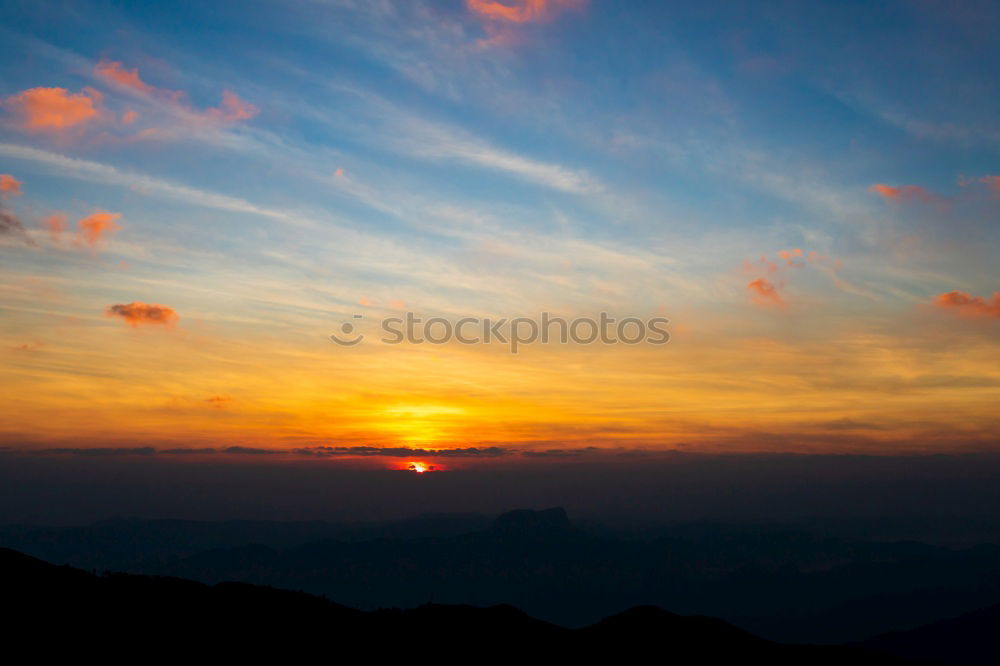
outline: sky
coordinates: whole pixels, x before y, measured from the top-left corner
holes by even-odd
[[[300,0],[280,2],[2,2],[0,52],[0,446],[7,452],[224,460],[296,459],[308,464],[407,469],[415,460],[444,471],[545,459],[558,466],[596,457],[690,453],[903,454],[997,452],[1000,396],[1000,78],[1000,7],[991,2],[612,2],[605,0]],[[525,344],[515,355],[504,344],[382,344],[379,322],[408,312],[424,318],[625,317],[669,319],[669,344]],[[365,339],[352,347],[330,341],[346,322]]]

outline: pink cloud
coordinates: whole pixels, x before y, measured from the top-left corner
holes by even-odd
[[[98,107],[103,97],[100,92],[91,88],[85,88],[81,93],[70,93],[67,89],[58,87],[35,87],[5,98],[3,103],[17,119],[21,128],[30,132],[57,132],[84,125],[97,117],[99,112]]]
[[[249,119],[257,115],[259,109],[253,105],[242,100],[235,94],[225,89],[222,94],[222,101],[219,107],[207,109],[204,116],[227,123],[231,123]]]
[[[802,258],[804,255],[803,250],[799,248],[796,248],[791,250],[781,250],[777,252],[778,257],[784,260],[787,266],[799,268],[803,266],[803,263],[795,261],[796,258]]]
[[[43,227],[45,227],[53,241],[58,241],[63,233],[68,227],[68,223],[66,215],[60,213],[56,213],[43,218],[42,223]]]
[[[185,92],[154,87],[141,79],[138,68],[127,69],[120,62],[103,60],[95,66],[95,73],[113,85],[140,93],[147,97],[156,98],[168,105],[173,106],[201,118],[227,123],[236,122],[254,117],[258,112],[257,107],[242,100],[234,93],[228,90],[223,91],[220,106],[198,111],[189,107],[184,101],[186,96]],[[137,113],[130,110],[123,115],[122,119],[127,125],[139,118]]]
[[[466,6],[469,11],[482,20],[488,38],[477,41],[478,45],[484,47],[511,47],[523,42],[523,34],[515,28],[520,25],[548,21],[565,9],[580,7],[586,4],[586,0],[513,0],[509,1],[487,0],[466,0]]]
[[[147,94],[153,94],[157,89],[147,84],[141,80],[137,68],[129,69],[124,68],[120,62],[103,60],[95,66],[95,73],[99,76],[111,83],[119,86],[132,89]]]
[[[466,5],[469,10],[481,17],[489,20],[516,23],[524,23],[535,22],[547,19],[562,9],[583,6],[585,0],[514,0],[510,2],[501,2],[497,0],[466,0]]]
[[[777,272],[779,268],[778,264],[770,260],[765,256],[761,256],[757,262],[744,261],[743,268],[744,272],[752,274],[763,271],[769,274]]]
[[[104,211],[98,211],[78,221],[77,225],[80,231],[82,240],[92,247],[95,247],[104,237],[113,234],[122,228],[116,221],[122,216],[118,213],[112,213]]]
[[[869,189],[869,191],[876,193],[886,199],[894,202],[919,201],[923,203],[932,203],[938,200],[936,196],[926,189],[920,186],[913,185],[893,186],[881,184],[874,184]]]
[[[763,278],[758,278],[747,283],[747,288],[750,293],[752,301],[757,305],[765,307],[786,307],[786,303],[778,291],[776,286],[769,281]]]
[[[934,300],[934,305],[941,308],[950,310],[964,316],[982,318],[1000,318],[1000,292],[994,292],[991,299],[987,301],[981,297],[975,297],[959,290],[940,294]]]
[[[18,196],[22,194],[21,188],[22,182],[18,180],[9,174],[0,174],[0,199],[6,198],[12,196]]]
[[[979,179],[979,182],[986,184],[993,190],[1000,191],[1000,176],[992,175],[988,175]]]

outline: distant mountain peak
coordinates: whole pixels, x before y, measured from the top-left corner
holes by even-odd
[[[514,535],[525,536],[562,534],[574,532],[575,528],[569,519],[566,511],[562,506],[540,510],[531,510],[525,509],[509,511],[498,516],[494,522],[492,530],[507,535]]]

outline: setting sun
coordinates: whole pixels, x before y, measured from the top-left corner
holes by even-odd
[[[420,462],[410,462],[406,464],[406,469],[413,472],[421,474],[435,469],[434,466],[430,465]]]

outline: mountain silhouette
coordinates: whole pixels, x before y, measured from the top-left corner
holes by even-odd
[[[586,627],[631,606],[658,606],[688,616],[715,616],[776,642],[846,643],[926,624],[995,603],[1000,596],[1000,546],[986,545],[958,550],[911,542],[886,543],[837,539],[783,526],[694,524],[678,526],[647,535],[620,536],[609,531],[598,533],[575,526],[562,508],[538,511],[518,510],[496,516],[430,516],[384,524],[359,524],[116,520],[79,528],[0,528],[0,544],[49,561],[88,568],[184,578],[210,584],[234,581],[319,594],[359,609],[414,608],[429,604],[517,607],[539,619],[569,627]]]
[[[681,616],[651,607],[637,607],[582,629],[568,629],[538,620],[510,606],[480,607],[432,604],[410,609],[387,609],[363,612],[308,594],[239,583],[204,584],[180,579],[115,573],[96,574],[65,566],[53,565],[9,549],[0,549],[0,579],[7,608],[15,611],[4,626],[11,640],[47,651],[64,648],[83,654],[142,659],[221,652],[230,657],[276,653],[288,658],[305,654],[354,655],[375,659],[389,655],[430,658],[448,663],[498,657],[537,658],[602,658],[630,661],[653,655],[683,663],[758,660],[771,664],[897,664],[910,663],[860,647],[788,646],[761,639],[714,618]]]
[[[504,513],[495,519],[491,528],[493,533],[515,538],[549,539],[561,535],[570,535],[577,531],[570,521],[565,509],[557,507],[543,510],[516,510]]]
[[[1000,604],[964,614],[958,617],[929,624],[911,630],[884,634],[862,642],[858,645],[910,659],[955,664],[983,665],[1000,663],[1000,650],[996,644],[1000,634]]]

